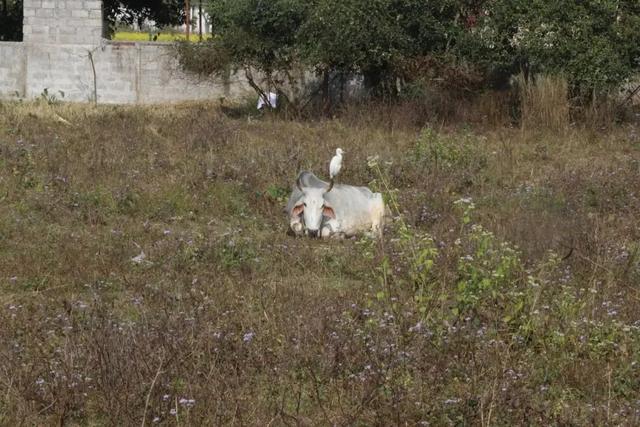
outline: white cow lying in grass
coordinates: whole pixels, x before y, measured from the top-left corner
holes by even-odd
[[[380,235],[383,227],[385,208],[381,193],[374,193],[366,187],[359,187],[348,185],[328,183],[319,179],[311,172],[300,172],[290,197],[286,209],[290,222],[290,227],[294,234],[299,235],[307,234],[312,237],[349,236],[361,233]]]

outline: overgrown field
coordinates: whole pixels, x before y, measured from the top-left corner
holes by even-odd
[[[407,123],[389,108],[323,121],[289,121],[272,117],[232,117],[210,104],[137,108],[0,103],[0,425],[210,425],[233,424],[258,425],[639,425],[640,419],[640,129],[631,123],[594,131],[573,125],[550,132],[543,129]],[[308,168],[325,177],[329,158],[338,145],[347,151],[341,181],[383,190],[394,215],[380,243],[366,238],[322,241],[287,236],[284,202],[298,171]]]

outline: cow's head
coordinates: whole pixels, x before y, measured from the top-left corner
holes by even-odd
[[[298,178],[296,184],[302,195],[293,207],[291,214],[292,217],[303,216],[305,227],[311,237],[319,237],[323,216],[335,219],[335,212],[325,199],[324,195],[332,190],[333,186],[333,179],[327,188],[314,188],[302,187]]]

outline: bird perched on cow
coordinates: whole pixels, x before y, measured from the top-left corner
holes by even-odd
[[[362,233],[380,236],[384,225],[385,207],[381,193],[374,193],[366,187],[338,184],[334,184],[333,179],[328,183],[317,178],[313,173],[304,171],[298,175],[286,208],[289,219],[289,225],[292,232],[296,235],[307,235],[311,237],[347,237]]]
[[[339,173],[342,167],[342,156],[345,152],[340,148],[336,148],[336,155],[332,159],[329,166],[329,171],[330,179],[333,180]]]

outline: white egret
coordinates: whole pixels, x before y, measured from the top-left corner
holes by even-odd
[[[264,96],[260,96],[257,103],[257,109],[260,110],[264,108],[266,106],[272,108],[276,108],[277,104],[277,99],[278,97],[276,93],[272,92],[269,92],[265,94],[266,99],[266,103],[263,97]]]
[[[333,180],[339,173],[341,169],[342,165],[342,156],[345,152],[340,148],[337,148],[336,153],[336,154],[332,159],[330,163],[329,169],[330,179]]]

